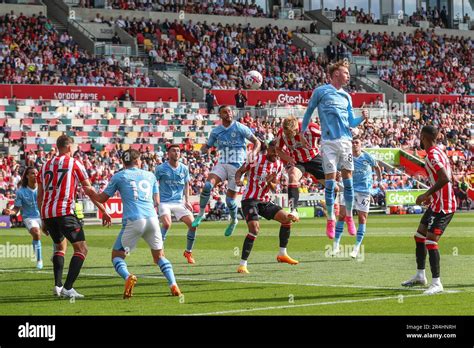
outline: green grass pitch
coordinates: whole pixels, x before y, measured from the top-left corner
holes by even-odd
[[[51,258],[52,250],[50,237],[43,237],[44,270],[38,272],[29,258],[0,258],[0,315],[474,315],[474,307],[468,304],[474,303],[474,213],[457,213],[440,241],[441,263],[441,277],[445,289],[444,293],[432,296],[423,295],[421,288],[403,289],[399,284],[413,275],[416,267],[413,235],[422,215],[389,216],[377,215],[369,217],[362,258],[358,261],[345,257],[329,258],[325,252],[332,243],[324,234],[325,219],[306,219],[294,225],[288,248],[290,255],[301,262],[295,266],[277,263],[279,224],[261,220],[261,230],[249,259],[249,274],[245,275],[236,273],[246,229],[245,222],[241,221],[232,237],[224,237],[225,222],[203,222],[198,231],[194,254],[197,264],[189,266],[182,255],[186,240],[186,229],[183,223],[174,223],[168,235],[165,247],[166,257],[172,262],[177,279],[185,297],[179,298],[170,296],[168,286],[158,267],[152,263],[151,255],[143,239],[127,259],[129,270],[139,277],[131,300],[122,300],[123,281],[115,272],[110,260],[110,252],[121,225],[115,225],[110,229],[94,226],[85,226],[89,253],[75,288],[87,297],[73,302],[52,297],[53,280]],[[0,245],[31,244],[31,239],[24,228],[0,231]],[[355,239],[345,231],[341,243],[350,247]],[[66,273],[72,249],[69,245],[65,266]],[[427,275],[430,282],[429,262],[427,258]]]

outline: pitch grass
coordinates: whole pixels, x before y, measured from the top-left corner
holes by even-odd
[[[474,315],[474,289],[474,214],[463,213],[455,216],[440,243],[442,279],[446,292],[435,296],[422,296],[422,290],[409,290],[401,288],[400,283],[413,275],[416,267],[413,236],[421,215],[393,216],[377,215],[369,217],[364,247],[364,260],[356,261],[346,257],[331,258],[326,256],[326,250],[332,244],[324,234],[325,219],[303,220],[293,227],[288,250],[291,256],[299,260],[301,264],[294,266],[277,263],[275,259],[278,249],[278,223],[261,221],[261,231],[249,260],[249,275],[236,273],[246,229],[245,222],[240,222],[234,236],[224,237],[225,222],[203,222],[198,232],[194,253],[197,264],[188,266],[182,254],[186,241],[186,231],[183,224],[175,223],[169,232],[165,248],[167,258],[171,261],[184,298],[170,297],[168,286],[158,267],[153,264],[147,245],[142,241],[127,259],[129,270],[139,276],[133,299],[122,301],[123,281],[115,272],[110,261],[110,250],[121,227],[117,224],[110,229],[94,226],[85,226],[89,253],[75,288],[87,297],[73,302],[52,297],[53,278],[51,261],[52,247],[49,237],[43,237],[44,270],[35,271],[34,263],[26,258],[0,258],[0,315],[179,315],[202,314],[251,315]],[[0,244],[31,244],[31,239],[25,228],[0,231]],[[341,243],[350,247],[355,239],[345,232]],[[66,257],[66,271],[72,251],[70,247]],[[431,278],[427,259],[427,276]]]

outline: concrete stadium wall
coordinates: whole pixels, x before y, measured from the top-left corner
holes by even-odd
[[[295,30],[297,26],[300,28],[305,27],[308,32],[311,21],[293,20],[277,20],[266,18],[243,17],[235,16],[221,16],[203,15],[184,13],[184,18],[180,18],[179,13],[163,12],[114,10],[78,8],[70,8],[76,12],[76,17],[78,17],[85,21],[89,21],[96,17],[97,12],[108,20],[112,16],[115,20],[120,14],[124,18],[129,17],[130,20],[134,18],[141,19],[143,16],[146,20],[150,18],[155,21],[159,19],[163,22],[166,19],[172,23],[175,19],[185,21],[192,20],[194,23],[207,21],[208,24],[214,23],[231,24],[241,24],[246,26],[248,22],[254,27],[258,27],[267,26],[268,24],[277,25],[282,28],[286,27],[290,30]]]
[[[15,4],[2,4],[4,3],[0,4],[0,15],[4,15],[11,12],[13,9],[14,13],[14,14],[18,15],[22,13],[26,16],[32,16],[33,14],[38,15],[40,11],[41,13],[42,11],[45,16],[47,14],[47,10],[46,6],[42,5],[35,5]]]
[[[395,34],[404,33],[402,32],[410,33],[414,33],[418,28],[415,27],[399,26],[377,25],[373,24],[352,24],[333,22],[332,25],[333,31],[336,35],[342,30],[347,33],[350,30],[355,31],[362,30],[362,32],[366,32],[367,30],[371,33],[373,32],[377,33],[386,31],[388,33],[394,32]],[[446,34],[448,37],[452,35],[454,36],[474,38],[474,31],[472,30],[466,31],[454,29],[434,29],[437,35],[442,35]]]
[[[93,23],[81,23],[95,38],[100,39],[105,39],[109,40],[113,37],[115,32],[114,25],[110,26],[107,24],[101,23],[97,23],[91,22]]]

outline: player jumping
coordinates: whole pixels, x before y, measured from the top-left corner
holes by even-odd
[[[196,228],[191,226],[194,219],[192,211],[192,207],[189,202],[189,170],[184,164],[178,161],[181,155],[179,144],[173,144],[168,147],[168,160],[156,168],[155,175],[159,184],[159,214],[162,225],[161,231],[163,242],[165,241],[166,235],[172,224],[171,213],[175,216],[177,220],[185,223],[188,228],[186,248],[184,252],[184,256],[191,265],[195,263],[192,253],[195,238]]]
[[[290,208],[290,217],[295,221],[299,220],[297,209],[299,198],[299,182],[305,171],[312,175],[324,185],[324,181],[325,177],[322,165],[322,160],[317,147],[317,139],[320,135],[319,126],[313,123],[308,124],[308,128],[304,134],[304,139],[310,148],[305,147],[301,139],[301,124],[294,116],[290,116],[283,121],[282,127],[279,131],[276,140],[277,153],[281,159],[285,160],[288,164],[287,170],[289,178],[288,201]],[[290,156],[285,152],[285,148],[290,151]]]
[[[333,64],[329,68],[330,84],[318,87],[313,93],[304,117],[301,129],[303,134],[307,129],[314,111],[317,107],[321,125],[321,148],[325,178],[325,199],[328,217],[326,229],[327,236],[332,240],[335,235],[336,219],[334,211],[334,196],[336,173],[340,167],[343,180],[346,209],[347,214],[345,220],[348,226],[348,230],[351,235],[356,235],[356,230],[352,215],[352,211],[354,196],[352,173],[353,169],[352,148],[351,142],[352,138],[351,127],[357,127],[368,115],[367,109],[362,112],[362,117],[355,117],[353,112],[351,96],[341,88],[348,83],[350,78],[348,61],[343,60]]]
[[[182,295],[177,284],[171,263],[163,256],[163,243],[157,214],[154,205],[159,203],[158,183],[153,173],[140,169],[141,163],[140,154],[137,150],[129,149],[122,154],[124,169],[113,175],[105,190],[99,194],[90,189],[92,195],[97,201],[104,203],[118,191],[121,197],[124,206],[123,213],[123,226],[113,247],[112,254],[112,262],[117,273],[126,281],[123,298],[128,300],[132,295],[133,289],[137,281],[137,277],[129,272],[125,261],[126,255],[135,248],[139,239],[143,238],[150,247],[154,263],[158,265],[166,278],[173,296]]]
[[[247,260],[249,256],[260,229],[259,224],[259,214],[268,220],[273,219],[281,223],[279,235],[280,241],[280,251],[277,257],[277,261],[287,263],[293,265],[298,264],[298,261],[293,259],[288,255],[286,250],[290,234],[292,219],[281,207],[270,201],[269,190],[274,191],[277,183],[282,175],[283,165],[279,160],[276,150],[276,141],[271,141],[268,146],[267,153],[257,155],[255,161],[247,161],[242,167],[237,170],[235,178],[238,185],[242,185],[241,178],[244,173],[249,172],[248,177],[248,183],[242,198],[242,209],[248,226],[249,232],[246,237],[243,244],[241,261],[237,271],[240,273],[250,273],[247,269]]]
[[[216,144],[219,152],[219,163],[213,168],[208,177],[200,196],[200,212],[191,226],[198,227],[201,222],[213,188],[221,182],[228,180],[228,188],[226,196],[226,203],[229,209],[231,221],[225,232],[225,236],[230,236],[235,229],[238,222],[237,215],[238,208],[235,200],[238,190],[235,180],[235,176],[236,172],[246,160],[247,155],[246,150],[246,139],[253,143],[253,149],[250,157],[255,157],[260,150],[260,142],[247,126],[233,120],[233,112],[231,107],[223,105],[219,107],[219,115],[223,124],[213,129],[206,144],[201,149],[201,154],[207,151]]]
[[[358,226],[355,245],[351,255],[352,258],[356,258],[359,252],[362,241],[366,231],[366,225],[371,199],[370,190],[372,186],[372,181],[373,170],[375,171],[379,180],[381,179],[381,170],[376,161],[369,153],[362,152],[361,141],[358,137],[353,137],[352,146],[354,165],[353,180],[355,196],[354,198],[355,208],[358,214]],[[339,213],[339,218],[336,225],[336,230],[333,249],[333,253],[337,254],[339,251],[339,246],[343,231],[346,213],[344,197],[341,194],[341,205]]]
[[[26,228],[33,238],[33,249],[35,253],[37,262],[36,267],[38,270],[43,268],[42,254],[41,233],[42,223],[37,203],[37,187],[36,178],[38,171],[32,167],[27,167],[22,175],[21,186],[22,187],[17,190],[13,208],[4,210],[6,215],[17,215],[20,211]]]
[[[432,186],[423,194],[417,197],[416,204],[430,204],[422,218],[415,234],[417,271],[416,275],[412,278],[402,283],[403,286],[427,285],[427,281],[425,273],[425,266],[427,250],[429,255],[430,266],[432,274],[432,283],[424,293],[429,295],[439,293],[444,290],[440,279],[440,254],[438,248],[438,241],[450,222],[457,208],[457,204],[452,183],[452,173],[448,157],[437,144],[438,130],[432,126],[424,126],[421,131],[420,138],[420,144],[421,148],[426,150],[425,164],[425,168],[429,176]]]

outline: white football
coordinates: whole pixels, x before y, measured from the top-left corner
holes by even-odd
[[[244,77],[244,84],[247,89],[259,89],[261,86],[263,82],[263,78],[261,74],[257,71],[253,70],[248,72],[247,72]]]

